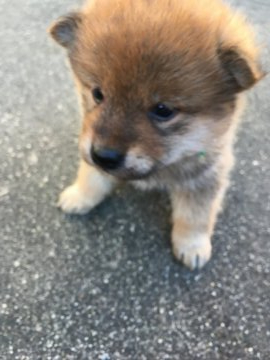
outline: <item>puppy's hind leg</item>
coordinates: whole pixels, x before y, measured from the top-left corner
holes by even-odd
[[[69,186],[61,193],[58,204],[58,207],[62,209],[64,213],[73,214],[85,214],[87,213],[96,206],[115,188],[116,182],[113,178],[108,175],[103,174],[96,169],[92,166],[87,164],[85,161],[81,160],[80,165],[78,171],[77,178],[73,185]]]

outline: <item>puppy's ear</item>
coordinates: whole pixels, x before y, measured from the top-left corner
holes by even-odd
[[[235,92],[240,92],[246,90],[250,88],[258,82],[264,75],[256,58],[256,56],[250,56],[243,53],[236,47],[232,47],[230,48],[220,48],[218,51],[220,61],[223,68],[226,74],[228,81],[232,87]]]
[[[65,15],[67,16],[60,17],[57,21],[52,24],[48,31],[56,42],[62,46],[66,48],[71,48],[74,43],[76,39],[76,35],[79,27],[82,20],[82,15],[78,12],[74,12],[72,13]]]

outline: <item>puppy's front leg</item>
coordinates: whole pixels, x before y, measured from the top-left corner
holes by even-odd
[[[81,160],[76,180],[73,185],[69,186],[61,193],[58,205],[65,213],[81,214],[85,214],[97,205],[112,191],[116,184],[116,181],[111,177],[101,173],[97,169],[92,166],[88,165],[85,161]]]
[[[207,263],[211,256],[212,249],[211,242],[211,238],[216,220],[217,215],[220,209],[222,200],[225,192],[225,188],[220,190],[214,197],[213,194],[197,193],[181,193],[176,191],[171,193],[173,209],[173,220],[172,243],[174,255],[188,267],[192,270],[201,268]]]

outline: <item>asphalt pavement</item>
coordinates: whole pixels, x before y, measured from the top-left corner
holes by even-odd
[[[237,164],[232,176],[232,184],[227,196],[224,211],[219,220],[213,241],[214,247],[213,258],[203,271],[191,273],[173,259],[170,247],[170,206],[166,194],[136,192],[128,186],[121,189],[90,214],[82,217],[63,215],[55,206],[59,192],[74,179],[77,165],[77,137],[80,122],[76,96],[63,51],[47,37],[46,28],[55,18],[76,6],[76,1],[44,0],[0,0],[0,165],[0,360],[205,360],[241,360],[270,359],[270,146],[270,77],[266,78],[248,97],[248,104],[236,146]],[[270,0],[241,0],[232,2],[243,10],[253,23],[263,48],[263,62],[266,70],[270,71]]]

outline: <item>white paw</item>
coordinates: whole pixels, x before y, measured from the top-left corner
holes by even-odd
[[[91,198],[92,197],[88,197],[85,193],[81,192],[77,184],[73,184],[65,189],[60,195],[60,197],[57,206],[64,212],[68,214],[78,214],[82,215],[88,213],[95,205],[95,204]]]
[[[174,252],[175,256],[186,266],[190,268],[191,270],[200,269],[208,262],[211,257],[212,249],[210,238],[207,234],[197,234],[187,239],[173,239]]]

